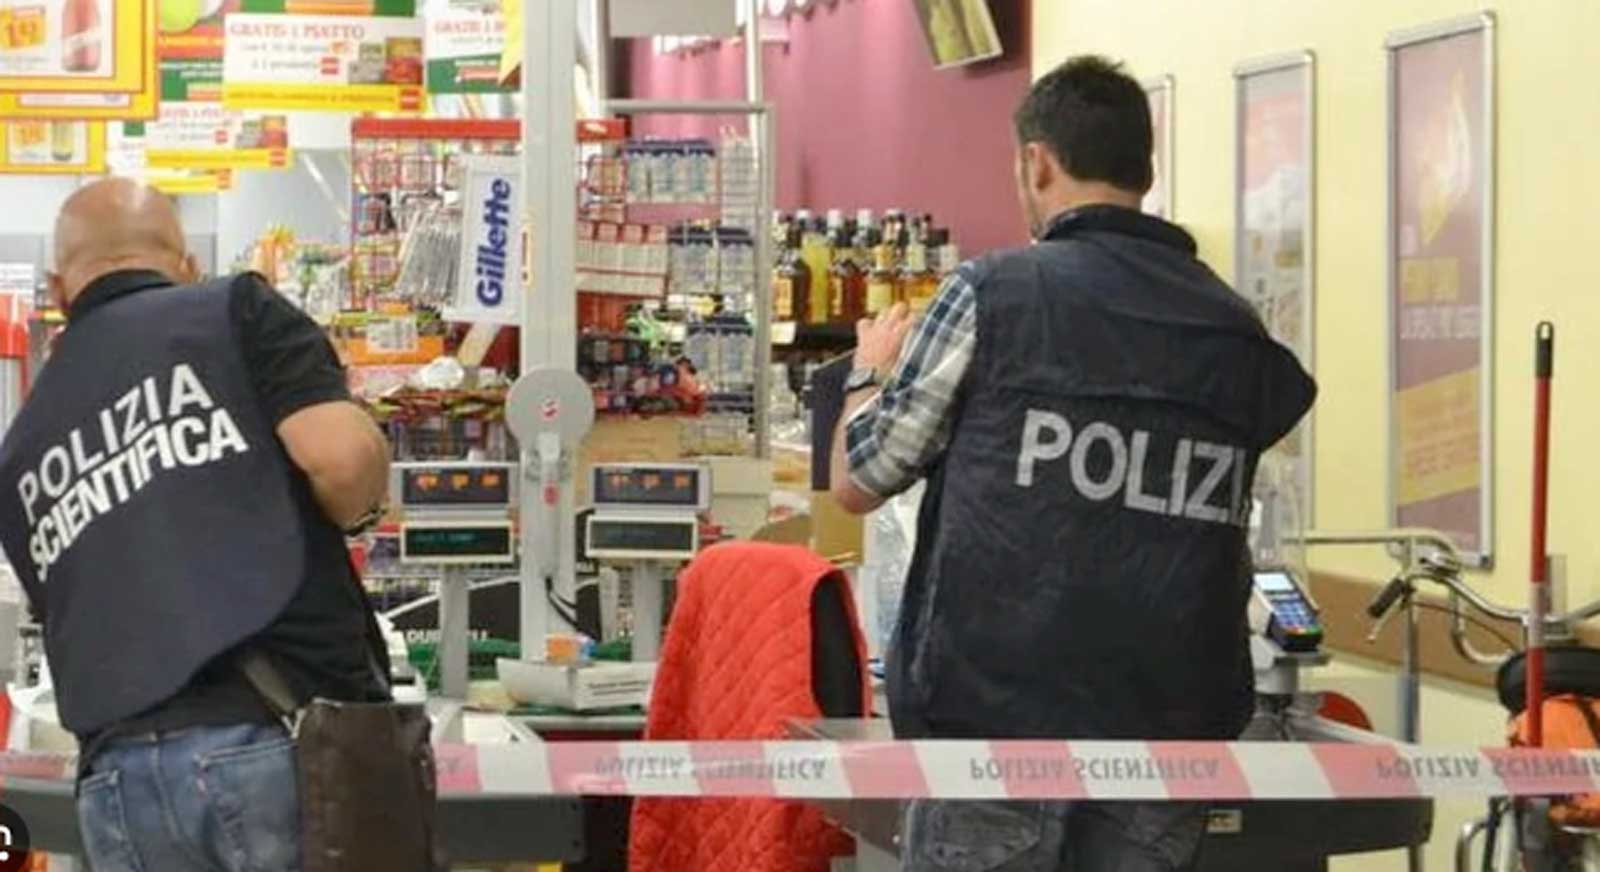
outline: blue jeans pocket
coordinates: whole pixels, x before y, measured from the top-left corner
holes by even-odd
[[[123,800],[120,770],[111,770],[90,776],[80,783],[76,802],[81,834],[87,858],[95,872],[145,872],[129,835]]]
[[[202,754],[197,757],[200,786],[214,812],[221,834],[218,846],[230,872],[298,872],[300,865],[300,808],[294,740],[284,737]]]
[[[1045,807],[1039,802],[967,802],[929,801],[912,803],[908,810],[906,852],[910,861],[904,868],[918,872],[989,872],[1017,869],[1054,870],[1056,857],[1050,845],[1044,845]]]

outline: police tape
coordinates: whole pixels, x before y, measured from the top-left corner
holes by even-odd
[[[1561,796],[1600,792],[1600,751],[1511,749],[1501,748],[1456,750],[1393,744],[1258,742],[960,741],[831,742],[813,741],[705,742],[651,741],[435,746],[442,795],[698,797],[764,797],[815,800],[982,799],[1134,800],[1298,800],[1520,796]],[[62,781],[73,777],[76,762],[71,756],[0,752],[0,778]]]

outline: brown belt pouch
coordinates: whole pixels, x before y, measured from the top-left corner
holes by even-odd
[[[348,703],[317,698],[300,707],[277,669],[265,655],[255,651],[241,658],[240,668],[269,706],[288,724],[296,741],[302,826],[302,872],[441,872],[447,868],[436,835],[436,771],[430,737],[430,722],[423,706],[388,703]]]

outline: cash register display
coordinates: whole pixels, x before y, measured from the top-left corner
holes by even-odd
[[[478,507],[483,508],[507,506],[511,503],[511,487],[512,473],[509,467],[496,465],[474,466],[456,466],[420,467],[406,468],[401,471],[401,496],[405,505],[420,507]]]
[[[1255,587],[1270,609],[1272,618],[1268,631],[1270,636],[1288,651],[1313,651],[1320,643],[1323,633],[1315,608],[1293,577],[1287,572],[1279,570],[1255,573]]]
[[[594,473],[593,502],[597,505],[629,506],[643,508],[677,508],[694,509],[700,506],[702,499],[701,469],[690,466],[653,466],[631,467],[608,466],[597,468]]]

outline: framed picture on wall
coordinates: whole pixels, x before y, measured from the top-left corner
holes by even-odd
[[[1235,68],[1235,287],[1254,304],[1272,336],[1292,350],[1308,370],[1314,372],[1314,328],[1315,61],[1309,51],[1252,60]],[[1263,457],[1257,481],[1277,494],[1294,516],[1282,520],[1301,530],[1313,527],[1313,424],[1309,416]]]
[[[1153,183],[1143,202],[1144,212],[1169,220],[1173,220],[1173,161],[1175,152],[1173,119],[1175,79],[1170,74],[1145,82],[1145,89],[1150,102],[1153,134]]]
[[[1495,19],[1486,13],[1392,34],[1388,41],[1388,144],[1387,265],[1390,402],[1389,498],[1393,525],[1436,529],[1451,536],[1471,566],[1490,567],[1494,543],[1493,402],[1495,139]]]

